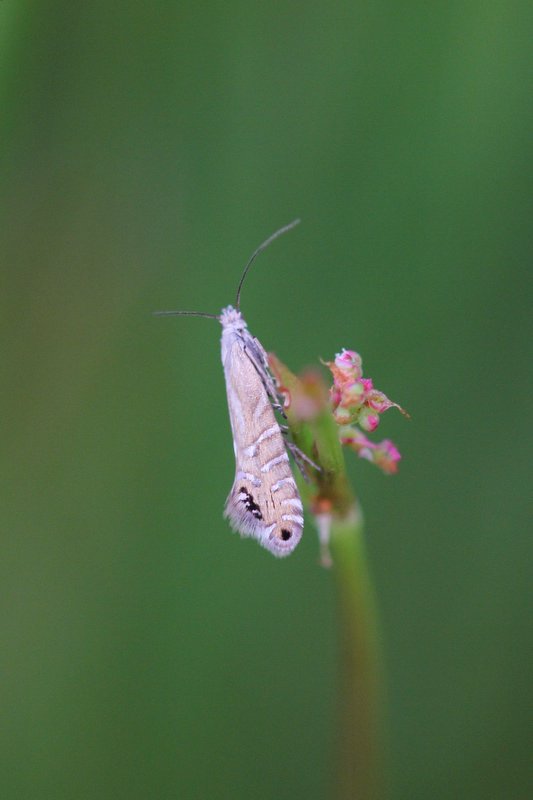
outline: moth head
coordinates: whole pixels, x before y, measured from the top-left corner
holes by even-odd
[[[224,329],[230,328],[235,331],[242,331],[248,327],[240,311],[230,305],[223,309],[222,310],[219,319]]]

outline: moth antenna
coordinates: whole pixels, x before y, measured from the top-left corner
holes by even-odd
[[[300,223],[300,219],[296,219],[278,230],[265,240],[253,253],[249,259],[245,267],[238,286],[235,306],[238,311],[240,308],[240,296],[242,287],[246,276],[251,266],[257,255],[269,246],[275,239],[294,228],[294,227]]]
[[[200,312],[175,310],[168,311],[164,310],[162,311],[158,311],[152,312],[153,316],[177,316],[181,315],[186,316],[194,316],[210,318],[218,320],[220,316],[204,312]]]

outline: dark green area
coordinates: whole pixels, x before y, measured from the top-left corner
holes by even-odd
[[[240,798],[323,800],[330,797],[336,672],[335,617],[331,575],[317,566],[318,548],[311,522],[299,550],[284,563],[232,534],[220,516],[234,468],[218,347],[219,327],[208,319],[153,319],[152,309],[180,307],[215,312],[232,301],[242,267],[256,244],[297,215],[304,222],[260,257],[243,290],[243,307],[252,330],[295,371],[346,346],[362,352],[366,375],[412,413],[412,423],[390,410],[377,433],[394,439],[404,455],[399,474],[389,479],[353,455],[349,469],[365,510],[368,549],[382,614],[389,676],[391,783],[393,800],[521,800],[529,796],[531,611],[527,473],[532,445],[524,407],[531,393],[527,289],[531,258],[531,36],[529,4],[517,2],[248,3],[0,2],[0,10],[1,463],[2,596],[0,792],[4,800],[222,800]]]

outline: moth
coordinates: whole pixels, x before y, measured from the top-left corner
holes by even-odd
[[[297,225],[300,220],[295,220],[274,233],[255,250],[245,266],[237,290],[235,307],[230,305],[222,309],[220,315],[185,311],[166,311],[154,312],[159,316],[190,315],[217,319],[222,325],[221,350],[236,465],[234,482],[226,502],[224,514],[233,529],[244,537],[252,537],[275,556],[282,557],[290,555],[300,541],[304,524],[302,503],[291,469],[288,453],[289,449],[301,465],[301,459],[308,460],[287,438],[288,430],[277,421],[276,412],[283,414],[272,376],[269,370],[267,354],[258,339],[251,334],[240,310],[240,294],[247,273],[258,254],[277,238]]]

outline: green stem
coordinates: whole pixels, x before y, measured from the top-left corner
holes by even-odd
[[[367,564],[363,536],[362,514],[353,513],[348,519],[333,521],[331,532],[331,549],[338,604],[338,621],[340,658],[337,759],[337,800],[376,800],[383,797],[384,788],[383,761],[383,712],[381,648],[374,591]]]
[[[306,468],[308,482],[299,481],[302,495],[315,518],[321,542],[321,560],[324,565],[332,566],[337,591],[340,668],[339,681],[339,718],[337,750],[337,800],[381,800],[384,790],[382,719],[383,697],[382,663],[375,598],[364,549],[362,514],[348,479],[337,425],[331,413],[327,391],[320,377],[311,371],[298,378],[271,353],[269,362],[281,391],[290,401],[286,406],[287,419],[294,442],[320,469]]]

